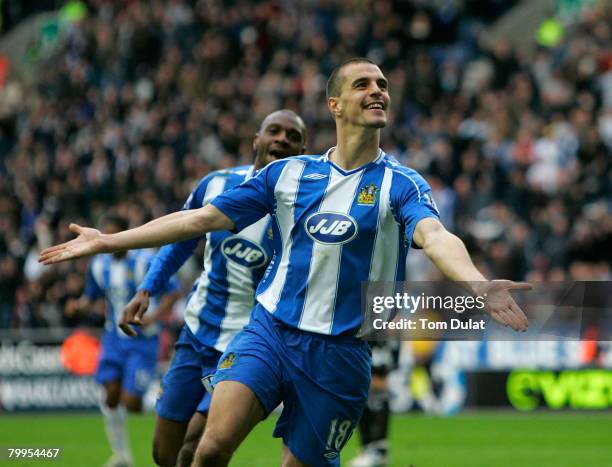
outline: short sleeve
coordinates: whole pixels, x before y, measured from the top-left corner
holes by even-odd
[[[274,188],[276,180],[283,161],[279,161],[271,164],[261,170],[254,176],[232,189],[214,198],[211,203],[234,222],[236,232],[240,231],[256,222],[267,214],[272,214],[274,209]]]
[[[431,188],[422,176],[415,172],[407,173],[396,171],[394,174],[394,183],[392,197],[392,206],[400,222],[404,227],[407,239],[411,244],[415,227],[420,220],[430,217],[439,219],[439,213],[434,201]]]

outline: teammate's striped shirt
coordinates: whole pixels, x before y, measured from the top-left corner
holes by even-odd
[[[278,319],[290,326],[317,333],[337,335],[358,333],[362,318],[360,305],[361,283],[369,281],[402,281],[405,274],[405,257],[417,222],[426,217],[439,217],[428,183],[415,171],[402,166],[394,159],[381,151],[374,161],[354,170],[345,171],[328,160],[329,150],[325,155],[292,157],[274,162],[237,188],[214,199],[210,202],[234,221],[237,229],[242,229],[268,214],[272,214],[273,240],[275,259],[257,290],[257,301]]]
[[[253,224],[246,226],[236,234],[226,231],[211,232],[206,235],[203,270],[188,299],[185,312],[185,322],[189,329],[202,344],[224,351],[232,337],[246,325],[255,302],[255,290],[272,257],[271,229],[268,215]],[[194,251],[200,239],[197,238],[164,246],[157,255],[140,288],[153,293],[159,290],[169,276],[178,270]],[[202,207],[218,195],[239,185],[253,174],[254,166],[242,166],[236,168],[214,172],[203,178],[188,198],[182,209],[194,209]]]
[[[129,337],[117,326],[125,307],[137,291],[138,284],[144,279],[147,270],[154,256],[154,250],[131,250],[122,258],[116,258],[111,254],[104,254],[95,256],[90,263],[85,291],[85,295],[91,300],[106,298],[106,316],[105,329],[108,334],[123,338]],[[146,338],[156,338],[161,329],[161,323],[155,322],[143,329],[135,328],[139,336]],[[164,286],[157,293],[161,294],[178,290],[178,284],[173,276],[167,280]],[[150,310],[154,311],[158,304],[157,298],[153,298]]]

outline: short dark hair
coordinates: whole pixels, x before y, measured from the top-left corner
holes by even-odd
[[[113,225],[117,227],[121,231],[129,229],[129,223],[127,219],[117,214],[112,213],[104,216],[101,223],[102,226]]]
[[[298,123],[299,129],[302,134],[304,141],[306,141],[306,137],[307,129],[305,124],[302,118],[295,111],[288,109],[280,109],[269,114],[263,119],[260,125],[259,130],[260,134],[264,129],[264,123],[266,123],[266,120],[273,115],[280,113],[285,114],[291,118],[294,118]]]
[[[355,57],[347,60],[343,62],[333,70],[327,82],[326,89],[326,94],[327,98],[331,97],[335,97],[339,95],[341,89],[342,81],[340,78],[340,71],[345,67],[352,64],[361,63],[367,63],[377,65],[376,63],[369,59],[365,57]]]

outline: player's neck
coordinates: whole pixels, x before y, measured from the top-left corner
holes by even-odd
[[[378,156],[380,141],[380,130],[375,128],[355,127],[350,129],[337,127],[337,144],[336,148],[329,156],[330,160],[344,170],[353,170],[369,163],[376,159]]]
[[[266,163],[266,162],[263,155],[259,153],[259,149],[255,155],[253,162],[253,165],[254,171],[258,171],[264,167],[265,167]]]

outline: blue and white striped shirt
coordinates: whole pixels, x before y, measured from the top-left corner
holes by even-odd
[[[224,351],[233,336],[246,325],[255,302],[255,290],[271,259],[272,249],[270,222],[268,215],[253,224],[246,226],[236,234],[226,231],[211,232],[206,235],[203,270],[195,284],[188,299],[185,312],[186,325],[199,341],[205,345]],[[165,246],[158,253],[140,288],[155,293],[165,282],[193,253],[200,239],[194,239]],[[253,174],[254,166],[244,166],[214,172],[203,178],[188,198],[183,209],[194,209],[202,207],[218,195],[239,185]]]
[[[428,183],[415,171],[402,166],[392,157],[381,151],[374,161],[354,170],[345,171],[328,160],[329,150],[325,155],[292,157],[274,162],[235,189],[217,197],[210,202],[234,221],[238,231],[268,215],[272,215],[274,259],[257,290],[257,301],[281,321],[290,326],[316,333],[335,335],[358,333],[362,320],[360,302],[362,281],[402,281],[405,275],[405,258],[416,223],[426,217],[439,217]]]

